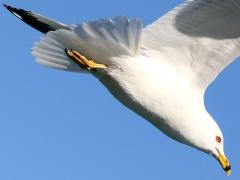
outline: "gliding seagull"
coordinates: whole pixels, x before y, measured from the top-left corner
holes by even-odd
[[[189,0],[175,8],[152,24],[144,28],[140,20],[123,17],[118,17],[83,23],[70,26],[66,25],[37,14],[5,5],[7,9],[20,19],[34,28],[46,34],[33,48],[32,52],[39,63],[53,68],[67,71],[86,72],[96,77],[112,94],[116,98],[127,107],[146,119],[168,136],[179,142],[195,148],[212,156],[217,159],[224,170],[229,175],[231,171],[230,164],[225,155],[223,146],[224,140],[222,133],[217,124],[205,108],[204,101],[204,94],[206,89],[223,69],[239,56],[240,50],[240,0]]]

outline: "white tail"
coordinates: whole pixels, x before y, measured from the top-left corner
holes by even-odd
[[[141,21],[134,19],[135,20],[130,20],[125,17],[117,17],[112,19],[103,19],[98,21],[81,24],[75,26],[72,31],[70,30],[63,30],[63,29],[50,32],[45,36],[34,46],[32,51],[33,55],[37,58],[37,62],[44,65],[54,68],[62,70],[80,72],[84,71],[67,56],[64,50],[65,48],[72,49],[78,51],[83,55],[90,59],[94,59],[97,63],[101,63],[107,65],[111,65],[113,57],[122,56],[120,55],[134,56],[137,52],[139,48],[142,26]]]

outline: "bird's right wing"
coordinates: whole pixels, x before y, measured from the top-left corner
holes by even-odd
[[[173,62],[177,70],[184,74],[194,83],[195,83],[204,91],[211,82],[216,78],[218,74],[236,58],[240,55],[240,0],[188,0],[165,15],[155,22],[144,29],[142,36],[142,47],[148,49],[158,52],[165,53]]]

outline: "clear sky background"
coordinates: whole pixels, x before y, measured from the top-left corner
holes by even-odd
[[[1,56],[0,63],[0,180],[159,180],[163,179],[200,180],[215,179],[219,180],[228,179],[240,180],[240,94],[240,62],[236,61],[223,72],[209,88],[206,94],[206,105],[208,110],[220,126],[225,136],[225,151],[231,162],[232,168],[232,176],[227,177],[215,159],[194,149],[178,143],[165,136],[161,132],[146,121],[123,106],[111,96],[109,92],[95,79],[89,75],[75,74],[49,69],[37,64],[31,54],[31,48],[34,42],[38,41],[42,34],[29,27],[7,12],[4,8],[0,7],[1,38],[0,47]],[[47,1],[38,0],[30,1],[21,1],[5,0],[3,3],[40,13],[68,24],[121,15],[141,18],[146,26],[182,1],[178,0],[170,0],[166,1],[152,0],[143,1],[135,0],[127,0]]]

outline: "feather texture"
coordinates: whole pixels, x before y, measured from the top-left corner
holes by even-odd
[[[98,21],[90,22],[77,25],[74,30],[77,35],[78,35],[81,48],[84,55],[99,62],[108,65],[112,64],[110,58],[121,56],[121,55],[134,56],[137,52],[139,48],[141,35],[142,27],[141,21],[136,19],[130,20],[128,18],[119,16],[121,17],[117,17],[110,19],[102,19]]]
[[[190,79],[200,87],[205,90],[210,83],[216,78],[219,73],[237,57],[239,56],[240,42],[240,23],[239,19],[240,15],[240,0],[189,0],[171,11],[152,24],[146,27],[143,33],[143,46],[145,48],[162,52],[171,52],[167,54],[174,60],[174,64],[179,71],[185,72],[188,68],[190,71],[186,78]],[[178,56],[184,56],[186,57],[179,60]]]
[[[69,71],[73,71],[82,72],[78,65],[73,62],[66,54],[64,50],[65,48],[72,49],[77,51],[89,59],[92,59],[98,63],[110,65],[114,62],[113,57],[117,57],[122,55],[129,56],[135,56],[139,48],[142,27],[140,20],[130,20],[124,17],[117,17],[112,19],[103,19],[98,21],[80,24],[76,25],[72,30],[68,30],[60,29],[53,32],[49,32],[42,40],[33,47],[33,54],[37,59],[38,63],[54,68]]]

